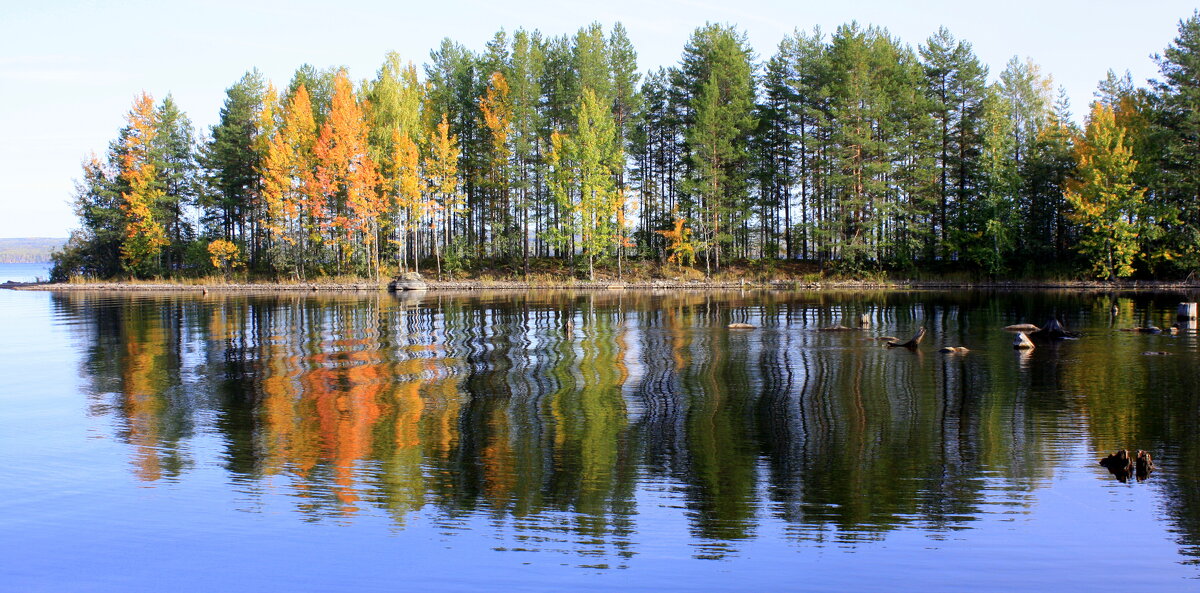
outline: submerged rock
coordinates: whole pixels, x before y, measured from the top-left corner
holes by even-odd
[[[1035,347],[1034,343],[1030,339],[1024,332],[1018,332],[1013,341],[1013,347],[1020,350],[1031,349]]]
[[[963,347],[947,346],[940,349],[939,352],[944,353],[950,354],[959,353],[965,353],[969,352],[969,348]]]

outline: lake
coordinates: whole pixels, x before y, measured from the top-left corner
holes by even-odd
[[[27,282],[44,281],[49,278],[51,269],[53,264],[48,262],[46,263],[0,263],[0,284],[8,281],[19,282]]]
[[[1200,373],[1196,333],[1149,335],[1117,331],[1149,321],[1167,328],[1180,301],[1197,301],[1197,294],[1026,292],[508,292],[344,295],[120,294],[0,291],[0,546],[0,591],[560,591],[564,590],[847,591],[1194,591],[1200,574]],[[1017,353],[1002,326],[1054,317],[1083,337]],[[1147,449],[1159,467],[1146,479],[1119,480],[1096,461],[1117,449]],[[910,337],[922,325],[929,333],[918,351],[883,347],[878,336]],[[872,321],[870,330],[817,331],[833,324],[851,325],[864,312]],[[967,354],[939,354],[946,345],[970,347]],[[730,322],[752,323],[758,329],[728,330]]]

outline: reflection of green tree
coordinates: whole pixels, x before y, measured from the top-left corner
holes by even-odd
[[[681,478],[689,484],[689,507],[693,511],[695,533],[700,537],[719,540],[734,540],[750,537],[756,506],[756,448],[752,402],[757,395],[753,389],[750,374],[748,349],[744,343],[735,343],[749,338],[744,334],[732,335],[719,325],[719,329],[697,331],[688,352],[692,358],[682,371],[681,384],[689,403],[687,414],[687,471]]]
[[[589,299],[555,348],[553,374],[556,388],[545,397],[543,408],[553,436],[552,450],[548,451],[554,467],[552,492],[557,505],[579,514],[577,526],[584,533],[599,536],[614,528],[609,524],[610,516],[617,511],[615,518],[620,519],[627,514],[627,505],[633,494],[628,468],[621,467],[628,460],[619,450],[628,427],[622,389],[628,373],[625,367],[625,332],[619,309],[598,310]]]

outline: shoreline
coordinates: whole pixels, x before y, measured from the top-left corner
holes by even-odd
[[[1200,282],[1137,281],[1112,283],[1083,281],[1011,281],[989,282],[933,281],[835,281],[813,282],[781,280],[767,282],[695,281],[662,280],[629,282],[601,281],[542,282],[475,280],[449,281],[426,281],[425,291],[547,290],[764,290],[787,291],[884,290],[1065,290],[1092,291],[1145,291],[1200,290]],[[81,291],[104,292],[220,292],[247,293],[288,292],[351,292],[360,293],[389,291],[387,283],[362,282],[354,283],[268,283],[264,282],[207,284],[106,282],[84,283],[23,283],[9,282],[0,285],[4,289],[28,291],[69,292]]]

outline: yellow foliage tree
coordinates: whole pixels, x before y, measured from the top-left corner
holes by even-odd
[[[449,235],[449,224],[442,224],[443,233],[438,233],[438,224],[445,221],[446,217],[456,215],[464,211],[462,196],[458,186],[458,162],[461,152],[457,144],[457,137],[450,134],[447,117],[443,113],[441,121],[431,133],[428,151],[424,160],[424,166],[432,203],[430,210],[432,214],[431,228],[433,232],[435,258],[437,262],[439,280],[441,276],[441,252],[439,246],[439,234],[443,243],[448,243]]]
[[[668,242],[667,248],[671,253],[667,260],[671,263],[675,263],[681,267],[685,265],[693,266],[696,250],[696,244],[692,237],[692,230],[685,226],[685,219],[676,216],[672,230],[660,230],[655,232],[663,236]]]
[[[228,277],[230,270],[233,268],[241,267],[240,254],[240,250],[236,244],[230,241],[223,239],[216,239],[209,243],[207,250],[210,256],[210,261],[214,268],[221,270],[224,276]]]
[[[1096,276],[1110,280],[1131,275],[1134,271],[1132,264],[1140,249],[1139,227],[1145,189],[1136,187],[1132,179],[1138,165],[1125,141],[1126,130],[1117,123],[1113,108],[1097,101],[1093,106],[1084,136],[1076,141],[1075,154],[1077,164],[1074,176],[1068,183],[1063,197],[1072,209],[1071,218],[1081,226],[1082,232],[1078,245],[1079,252],[1089,259]]]

